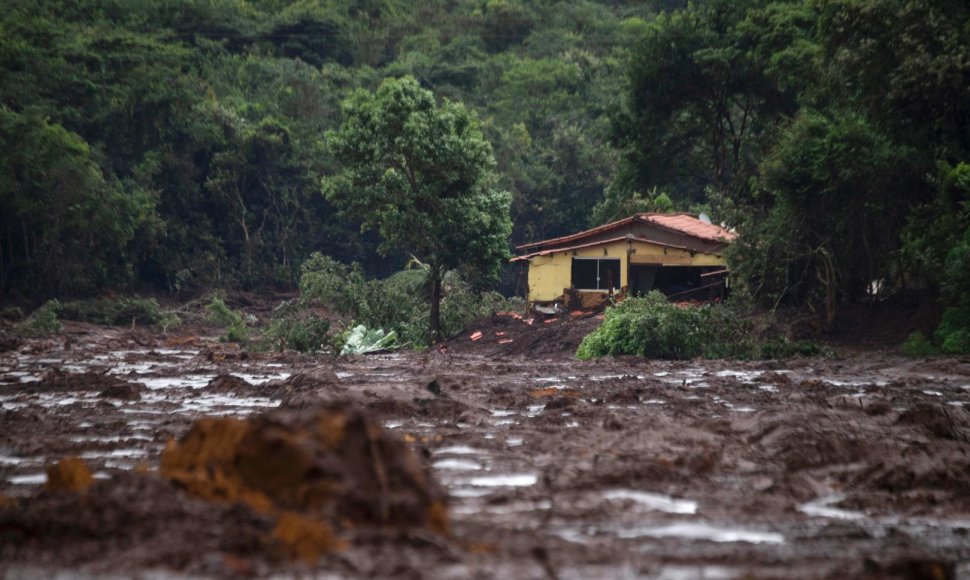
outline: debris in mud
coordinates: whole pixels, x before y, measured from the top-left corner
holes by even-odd
[[[96,577],[97,572],[131,570],[135,567],[155,568],[162,567],[188,573],[199,572],[204,560],[199,556],[216,553],[253,555],[265,550],[265,541],[272,527],[272,521],[242,506],[210,503],[188,497],[169,482],[154,475],[118,471],[110,480],[94,481],[85,494],[69,493],[42,493],[22,500],[12,509],[0,510],[0,557],[6,556],[8,573],[13,562],[19,565],[49,566],[53,560],[67,566],[86,564]]]
[[[433,377],[426,385],[426,390],[436,396],[439,396],[443,394],[442,381],[437,377]]]
[[[131,383],[116,376],[91,372],[75,373],[67,372],[55,366],[51,368],[41,376],[40,380],[29,383],[22,388],[26,392],[75,391],[94,391],[103,392],[112,387],[128,387]]]
[[[929,435],[934,437],[962,441],[970,441],[970,414],[962,408],[954,407],[947,409],[939,405],[929,405],[923,404],[902,413],[899,418],[899,422],[912,424],[920,427]]]
[[[932,560],[917,558],[901,558],[888,562],[871,559],[865,560],[865,570],[867,577],[882,578],[897,578],[911,580],[949,580],[957,578],[955,563],[950,561]]]
[[[277,547],[285,557],[301,560],[309,564],[314,562],[323,555],[343,547],[345,543],[338,539],[331,528],[321,521],[301,515],[297,513],[288,511],[280,515],[272,532],[271,536]]]
[[[446,342],[449,352],[464,353],[485,351],[488,356],[529,356],[567,353],[571,355],[578,347],[583,337],[599,325],[601,321],[590,318],[554,318],[546,320],[547,324],[534,324],[534,319],[522,319],[521,315],[512,316],[507,313],[499,313],[490,317],[479,320],[473,323],[474,332],[469,335],[461,335]]]
[[[244,503],[259,511],[293,510],[347,526],[422,526],[441,534],[448,534],[448,519],[444,504],[444,494],[431,478],[430,473],[403,441],[390,435],[369,415],[351,403],[339,402],[325,405],[312,412],[279,411],[248,420],[224,419],[200,419],[180,441],[171,441],[162,454],[161,473],[194,495],[208,500]]]
[[[607,415],[602,422],[603,428],[609,431],[620,431],[624,429],[624,425],[616,416],[612,415]]]
[[[207,391],[220,393],[251,394],[255,391],[255,387],[251,384],[243,379],[233,375],[223,374],[215,377],[203,388]]]
[[[276,379],[268,381],[260,387],[261,394],[269,397],[286,399],[287,396],[299,393],[311,393],[340,386],[340,380],[334,372],[328,368],[321,367],[297,373],[285,379]]]
[[[250,357],[248,352],[239,350],[228,350],[224,347],[207,347],[201,353],[208,362],[242,361],[249,360]]]
[[[122,332],[84,327],[68,353],[58,340],[32,341],[0,361],[4,391],[0,396],[0,508],[0,568],[10,577],[146,575],[190,576],[479,577],[532,577],[544,574],[532,552],[542,546],[562,578],[638,575],[665,577],[885,577],[915,569],[905,561],[958,562],[957,576],[970,569],[970,456],[966,451],[970,397],[970,359],[912,360],[881,352],[853,358],[788,361],[656,361],[620,356],[579,363],[565,346],[593,318],[531,325],[507,317],[503,322],[474,324],[450,344],[447,356],[431,351],[337,360],[253,352],[249,361],[227,357],[207,362],[198,350],[165,348],[139,348]],[[184,453],[191,427],[201,416],[241,417],[281,402],[306,409],[287,408],[245,422],[215,419],[180,467],[182,480],[163,477],[155,469],[164,442],[176,436]],[[85,493],[45,491],[45,468],[66,455],[83,458],[94,475]],[[126,394],[105,382],[126,382],[141,399],[96,398],[99,393]],[[37,388],[38,379],[57,365],[64,385]],[[354,400],[354,405],[316,407],[335,397]],[[353,408],[371,418],[352,428]],[[431,476],[451,491],[446,502]],[[467,335],[478,328],[484,336],[473,344]],[[346,408],[323,421],[321,411]],[[428,530],[452,528],[447,538]],[[410,446],[412,459],[397,457]]]
[[[537,389],[529,390],[529,396],[533,398],[553,397],[564,398],[579,399],[581,396],[580,392],[574,389],[563,388],[561,387],[554,386]]]
[[[132,401],[141,399],[141,393],[142,387],[134,383],[127,383],[125,384],[115,384],[108,387],[99,393],[98,398],[105,398]]]
[[[877,397],[865,396],[837,395],[828,399],[829,406],[836,408],[841,408],[849,410],[859,411],[872,416],[886,415],[892,412],[892,406],[885,400]]]
[[[17,337],[7,336],[0,336],[0,353],[14,351],[20,348],[23,344],[23,340]]]
[[[46,491],[64,491],[80,493],[85,491],[93,484],[93,477],[86,463],[81,458],[66,458],[47,469],[47,480],[45,486]]]

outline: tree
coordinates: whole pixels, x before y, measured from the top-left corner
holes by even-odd
[[[78,135],[35,114],[21,115],[0,104],[0,298],[12,290],[28,294],[52,295],[91,291],[110,284],[123,285],[131,277],[126,265],[135,235],[152,236],[157,225],[154,214],[154,199],[150,192],[111,178],[97,163],[97,153]]]
[[[386,79],[374,93],[358,91],[344,103],[344,119],[339,129],[326,133],[329,150],[341,168],[338,173],[325,181],[325,193],[329,200],[346,214],[362,221],[362,230],[377,230],[382,240],[380,251],[402,250],[412,254],[428,266],[431,342],[440,338],[440,303],[442,296],[442,277],[447,270],[459,268],[483,280],[494,280],[508,252],[510,194],[493,188],[492,168],[494,161],[490,144],[483,137],[475,117],[462,104],[446,101],[439,105],[431,92],[420,87],[415,78]]]
[[[804,10],[777,5],[761,10],[758,2],[714,0],[655,18],[632,52],[627,69],[628,84],[622,108],[614,114],[614,139],[623,151],[622,179],[612,187],[628,196],[657,187],[669,192],[677,202],[702,202],[705,189],[734,194],[745,189],[748,179],[757,173],[758,160],[770,142],[777,119],[795,113],[795,80],[804,77],[811,51],[802,41],[811,20]]]

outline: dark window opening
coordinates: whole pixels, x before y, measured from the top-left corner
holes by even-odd
[[[603,290],[616,289],[620,287],[620,259],[589,259],[573,258],[572,265],[572,287],[581,290]]]
[[[661,267],[657,270],[653,283],[653,287],[663,293],[672,300],[712,300],[718,297],[722,298],[726,292],[724,278],[704,278],[703,274],[723,269],[723,267]]]

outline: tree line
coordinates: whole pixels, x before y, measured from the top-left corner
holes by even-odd
[[[618,172],[606,192],[603,208],[649,205],[662,196],[678,204],[707,203],[718,218],[738,229],[740,236],[730,260],[737,283],[767,306],[788,303],[815,309],[828,327],[836,323],[841,303],[872,302],[907,295],[942,301],[949,307],[936,339],[952,350],[970,351],[970,78],[970,4],[947,0],[894,0],[714,1],[655,17],[632,50],[627,72],[628,84],[614,133],[623,155]]]
[[[372,276],[398,270],[408,257],[403,251],[382,257],[377,233],[360,233],[360,221],[346,219],[321,192],[321,181],[345,168],[327,147],[325,134],[341,124],[341,103],[359,89],[373,91],[387,78],[413,77],[442,101],[461,102],[474,112],[495,153],[497,189],[512,192],[513,242],[558,234],[589,225],[589,216],[614,168],[616,153],[609,143],[608,112],[617,100],[626,50],[655,9],[648,4],[625,2],[326,0],[83,0],[72,2],[11,0],[0,16],[0,279],[0,297],[18,298],[150,289],[184,293],[213,286],[244,288],[293,287],[306,256],[317,250],[344,262],[359,261]]]
[[[341,211],[342,197],[324,186],[353,170],[347,148],[328,143],[341,134],[342,103],[361,102],[387,79],[411,78],[443,107],[462,104],[494,157],[487,188],[510,193],[511,244],[556,236],[642,210],[703,210],[742,234],[730,256],[736,285],[768,306],[786,303],[813,308],[831,325],[845,301],[874,301],[905,293],[945,300],[958,327],[970,319],[970,154],[970,7],[961,0],[723,0],[675,1],[405,0],[84,0],[72,3],[13,0],[0,19],[0,291],[4,297],[48,296],[146,288],[182,292],[216,285],[241,288],[292,287],[307,256],[317,250],[345,263],[357,260],[369,274],[388,274],[408,259],[403,246],[389,245],[367,211]]]

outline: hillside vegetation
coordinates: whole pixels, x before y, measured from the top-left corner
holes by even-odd
[[[365,211],[345,212],[323,193],[327,180],[357,170],[332,142],[353,107],[388,79],[412,78],[447,110],[470,110],[471,133],[483,139],[481,184],[510,198],[511,244],[563,234],[639,211],[703,210],[740,232],[731,259],[736,289],[770,308],[783,303],[809,308],[827,329],[837,323],[841,305],[906,295],[941,301],[948,310],[931,348],[970,350],[970,6],[961,0],[718,0],[678,1],[422,0],[86,0],[71,2],[13,0],[0,15],[0,295],[20,300],[149,290],[180,293],[215,287],[245,289],[294,288],[303,262],[316,250],[344,263],[359,262],[369,276],[387,276],[411,257],[389,240]]]

